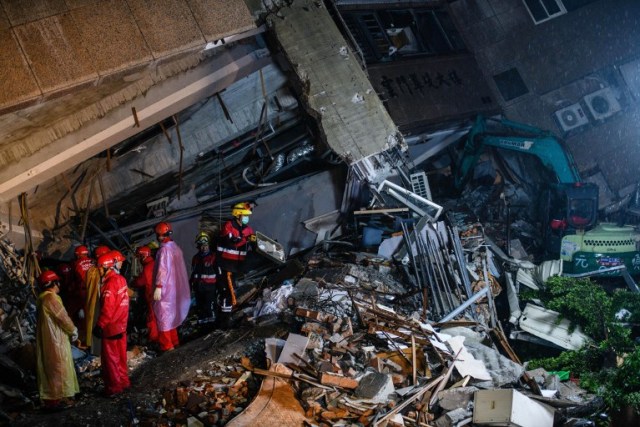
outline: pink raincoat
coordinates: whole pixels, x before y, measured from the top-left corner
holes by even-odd
[[[171,241],[162,244],[156,255],[154,278],[154,287],[162,286],[161,301],[154,301],[154,310],[156,317],[159,331],[168,331],[176,328],[181,325],[187,316],[191,301],[189,282],[186,266],[181,249],[175,242]]]

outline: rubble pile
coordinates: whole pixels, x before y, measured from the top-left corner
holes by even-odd
[[[558,315],[540,307],[520,310],[516,287],[525,279],[518,269],[529,266],[501,252],[485,234],[483,225],[451,212],[442,222],[429,215],[396,222],[401,229],[376,245],[378,253],[345,251],[343,246],[332,252],[330,243],[302,258],[305,262],[277,286],[265,287],[266,275],[245,278],[246,292],[238,292],[238,303],[244,307],[232,316],[258,327],[275,321],[288,324],[289,334],[264,340],[264,363],[252,363],[248,357],[209,362],[208,369],[199,369],[193,378],[153,392],[155,403],[130,402],[131,423],[146,426],[198,426],[278,424],[320,426],[438,426],[491,425],[496,422],[525,426],[575,425],[581,407],[591,407],[594,398],[570,381],[560,382],[558,375],[538,370],[529,373],[507,339],[528,333],[565,348],[578,348],[587,341],[575,341],[576,333],[567,327],[565,336],[538,331],[551,318],[556,326],[563,323]],[[3,350],[34,339],[35,308],[16,292],[0,298],[0,313]],[[78,371],[82,373],[83,387],[99,388],[98,366],[94,357],[76,357]],[[504,331],[495,298],[504,299],[506,293],[511,316],[508,334]],[[149,356],[142,347],[133,347],[128,356],[131,370],[143,364]],[[180,334],[195,335],[199,327],[209,327],[193,321],[184,324]],[[129,340],[140,340],[146,332],[133,330]]]
[[[373,254],[351,253],[345,259],[317,256],[309,258],[307,272],[286,292],[287,306],[283,311],[294,318],[297,328],[284,339],[268,338],[264,344],[269,370],[246,366],[254,373],[288,385],[300,403],[299,415],[304,416],[306,425],[323,426],[375,425],[436,426],[489,425],[496,415],[496,401],[517,403],[522,413],[534,414],[535,424],[520,424],[541,427],[554,425],[554,419],[567,420],[566,409],[588,404],[593,398],[573,384],[563,385],[555,375],[539,370],[529,374],[509,344],[499,321],[493,299],[502,291],[492,272],[500,274],[486,245],[479,223],[458,228],[430,224],[422,235],[445,232],[434,238],[437,243],[428,253],[416,251],[411,266],[423,269],[425,283],[422,289],[402,284],[402,274],[416,274],[415,270],[398,268],[389,260]],[[448,276],[447,283],[429,284],[429,274]],[[238,425],[253,421],[244,413],[238,416]],[[439,291],[443,294],[438,306],[430,296]],[[272,408],[265,415],[277,420],[277,410]],[[406,244],[417,248],[418,234]]]
[[[34,339],[35,335],[35,305],[30,297],[33,293],[32,282],[29,278],[29,269],[24,256],[19,253],[12,242],[0,237],[0,295],[0,341],[4,353]]]
[[[0,239],[0,367],[3,373],[0,377],[0,402],[2,406],[0,410],[0,422],[11,420],[11,414],[18,413],[33,407],[32,394],[32,386],[35,382],[35,356],[36,310],[31,294],[31,287],[27,285],[26,276],[22,267],[23,261],[10,243]]]
[[[171,389],[160,390],[161,400],[152,408],[138,408],[133,423],[142,426],[181,425],[196,426],[208,426],[223,425],[243,410],[248,404],[250,396],[250,386],[255,389],[255,382],[250,371],[246,370],[238,360],[230,359],[224,362],[212,362],[210,368],[206,370],[198,370],[195,377],[190,381],[185,381],[176,387]]]

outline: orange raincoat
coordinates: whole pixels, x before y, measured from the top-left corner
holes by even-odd
[[[64,307],[61,299],[53,290],[49,289],[44,291],[38,296],[37,305],[38,316],[37,321],[36,343],[37,353],[37,376],[40,399],[45,400],[55,400],[72,397],[79,392],[79,388],[71,351],[70,335],[74,332],[75,327]]]
[[[96,323],[98,318],[100,309],[99,306],[101,279],[100,274],[100,267],[94,266],[88,270],[86,275],[87,297],[85,308],[86,336],[85,341],[85,345],[91,348],[92,355],[100,355],[100,340],[93,340],[92,330]]]

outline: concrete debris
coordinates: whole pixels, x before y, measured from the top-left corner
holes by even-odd
[[[155,405],[137,411],[139,425],[181,425],[192,426],[285,424],[292,420],[314,426],[338,426],[359,425],[450,426],[503,424],[542,427],[553,424],[554,402],[563,407],[584,405],[590,397],[573,382],[561,382],[558,377],[542,370],[527,373],[504,333],[495,299],[508,296],[514,330],[534,332],[544,326],[565,327],[557,318],[534,316],[543,309],[521,309],[517,296],[520,285],[533,286],[531,264],[499,251],[485,235],[484,225],[476,221],[463,221],[462,215],[441,215],[443,208],[385,181],[384,195],[407,202],[422,202],[417,208],[430,214],[408,220],[409,209],[399,209],[402,216],[394,217],[391,210],[359,215],[357,227],[375,229],[379,248],[367,248],[363,251],[335,249],[325,240],[321,245],[324,251],[317,250],[293,260],[278,259],[271,271],[258,280],[250,273],[240,284],[239,303],[232,320],[254,326],[286,323],[289,335],[273,336],[257,343],[264,347],[263,367],[252,364],[248,356],[231,358],[172,387],[160,390]],[[25,295],[30,291],[19,277],[20,256],[8,250],[6,244],[0,247],[3,269],[13,271],[8,283],[17,284],[15,288],[3,285],[0,301],[0,348],[26,352],[35,334],[35,307]],[[29,400],[19,392],[31,372],[2,363],[4,375],[0,383],[0,392],[20,405]],[[134,344],[145,336],[144,328],[130,332],[129,365],[133,370],[155,355],[149,347]],[[90,381],[97,389],[100,369],[99,359],[79,349],[76,365],[85,382]],[[537,336],[552,343],[571,342],[566,348],[577,348],[586,341],[570,341],[570,336],[557,337],[551,330]],[[373,222],[380,214],[393,224]],[[513,252],[526,252],[512,239]],[[362,248],[357,244],[348,244],[349,249]],[[194,322],[182,328],[196,328]],[[516,274],[518,268],[527,273]]]
[[[390,394],[394,392],[395,389],[391,375],[377,372],[367,372],[360,380],[355,392],[356,397],[367,400],[374,403],[386,403]]]
[[[437,419],[436,418],[435,425],[438,427],[455,427],[461,425],[460,422],[467,419],[471,419],[472,412],[463,408],[457,408],[446,413]]]
[[[251,375],[241,364],[234,360],[228,360],[232,365],[228,367],[223,365],[213,365],[209,371],[197,373],[193,380],[185,382],[173,389],[166,389],[161,392],[161,399],[155,408],[147,408],[139,413],[141,424],[149,423],[158,418],[160,414],[175,425],[216,425],[225,424],[241,412],[249,403],[247,398],[249,394],[249,382],[254,381]]]
[[[452,411],[459,408],[471,409],[470,404],[473,402],[474,394],[479,389],[473,386],[469,386],[467,387],[463,387],[453,388],[439,392],[437,396],[437,405],[445,411]]]

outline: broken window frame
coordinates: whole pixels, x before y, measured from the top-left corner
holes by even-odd
[[[367,63],[387,62],[400,57],[435,56],[461,52],[466,52],[466,47],[452,20],[447,11],[439,9],[387,9],[383,10],[342,10],[341,14],[349,30],[353,35],[363,53]],[[403,36],[407,43],[397,47],[399,34]]]
[[[522,0],[525,7],[535,25],[543,23],[558,17],[594,2],[598,0]],[[549,13],[549,7],[554,6],[555,4],[559,9],[559,11],[554,13]],[[535,17],[536,11],[543,14],[539,19]]]
[[[562,1],[563,0],[522,0],[525,7],[531,18],[536,25],[540,24],[568,13]],[[557,8],[556,12],[551,8],[555,6]]]

